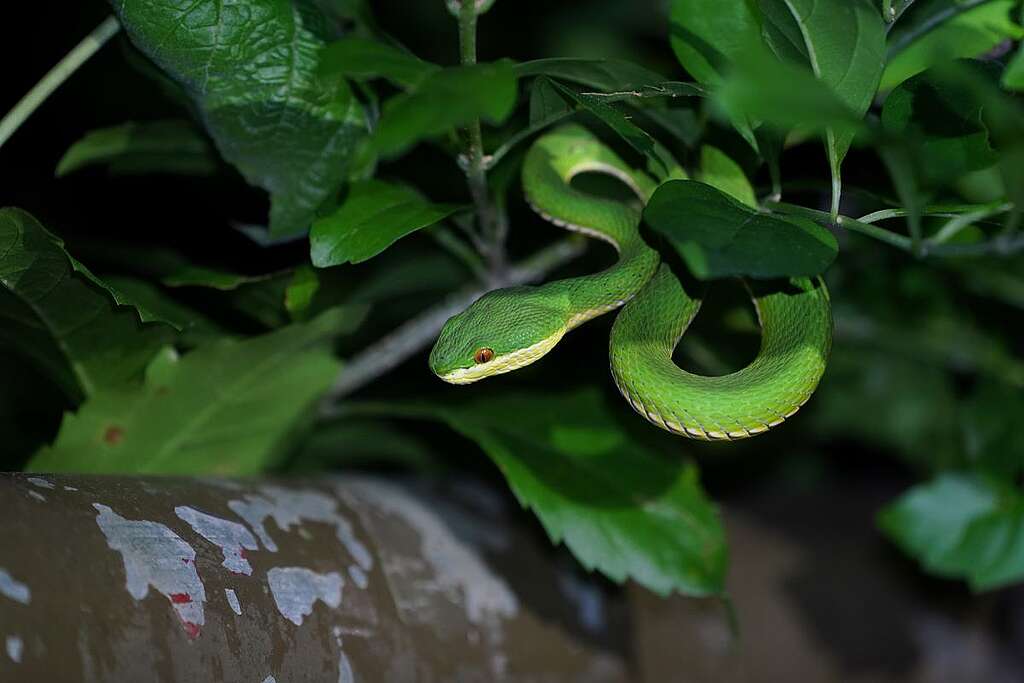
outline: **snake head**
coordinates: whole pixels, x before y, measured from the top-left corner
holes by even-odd
[[[566,330],[566,316],[555,297],[539,288],[525,287],[514,287],[487,293],[463,312],[452,317],[446,322],[430,355],[429,362],[432,371],[444,381],[455,384],[467,384],[494,375],[509,372],[529,364],[546,354],[561,338]]]

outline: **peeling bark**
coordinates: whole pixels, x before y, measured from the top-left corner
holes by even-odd
[[[623,658],[538,615],[438,512],[442,505],[393,484],[366,478],[345,478],[314,482],[273,482],[190,479],[2,475],[0,479],[0,507],[5,523],[0,532],[0,641],[0,680],[61,682],[294,681],[616,681],[626,679]],[[555,576],[530,579],[558,583]]]

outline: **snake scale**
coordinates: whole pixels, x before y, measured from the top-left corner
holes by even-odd
[[[640,235],[641,210],[635,204],[590,195],[571,186],[572,177],[585,172],[605,173],[625,183],[645,203],[658,186],[649,176],[632,168],[584,127],[570,123],[539,137],[529,149],[521,172],[526,199],[537,213],[554,225],[611,243],[620,254],[616,263],[602,272],[531,286],[511,287],[490,292],[446,322],[428,360],[434,373],[448,383],[465,384],[523,367],[543,357],[572,329],[595,317],[622,307],[611,330],[609,353],[611,372],[619,391],[639,414],[660,428],[686,437],[708,440],[735,440],[763,433],[793,415],[812,395],[824,371],[833,333],[829,295],[821,278],[794,277],[787,280],[746,282],[763,331],[759,353],[747,367],[725,376],[701,376],[683,370],[672,361],[672,353],[701,306],[701,297],[692,296]]]

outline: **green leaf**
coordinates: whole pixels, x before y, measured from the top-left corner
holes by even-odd
[[[30,463],[31,470],[103,473],[134,472],[142,473],[243,475],[261,472],[273,463],[316,398],[329,387],[341,365],[332,355],[330,339],[357,326],[362,314],[354,309],[335,309],[306,324],[296,324],[268,334],[243,340],[219,340],[180,357],[172,351],[159,355],[147,369],[145,385],[114,387],[93,395],[76,413],[67,413],[54,444],[41,450]]]
[[[754,190],[740,166],[723,152],[715,147],[704,145],[701,149],[700,172],[696,179],[722,191],[750,207],[757,209],[757,203]]]
[[[559,83],[551,81],[552,85],[558,92],[584,110],[593,115],[610,128],[634,149],[647,157],[650,170],[660,179],[686,177],[684,171],[668,150],[647,133],[630,121],[628,116],[613,105],[592,94],[578,93]]]
[[[356,37],[348,37],[332,43],[324,50],[319,67],[319,74],[324,77],[340,76],[356,80],[368,80],[376,78],[384,78],[401,87],[412,87],[432,72],[437,71],[440,67],[393,46],[374,40]]]
[[[885,57],[885,25],[876,8],[867,0],[760,0],[764,15],[764,33],[766,44],[783,60],[809,66],[816,77],[823,82],[850,111],[860,118],[866,113],[879,86]],[[837,213],[841,190],[840,167],[854,138],[852,130],[826,130],[826,144],[833,180],[832,211]],[[789,90],[793,85],[776,84]]]
[[[925,569],[938,575],[951,578],[965,578],[975,590],[989,590],[1024,580],[1024,499],[1012,486],[989,479],[963,474],[947,474],[929,483],[916,486],[882,511],[879,516],[879,527],[908,554],[916,558]]]
[[[43,228],[32,216],[18,209],[0,208],[0,345],[16,349],[34,362],[75,401],[106,387],[139,377],[152,356],[173,337],[174,331],[166,325],[147,322],[156,318],[129,302],[128,298],[102,282],[66,253],[60,240]]]
[[[700,83],[711,86],[716,85],[738,55],[747,51],[750,45],[761,42],[761,14],[753,0],[721,0],[710,7],[707,0],[671,0],[671,45],[678,59],[685,69]]]
[[[1007,90],[1024,91],[1024,46],[1022,46],[1007,66],[1004,72],[1002,83]]]
[[[225,291],[233,291],[244,285],[269,280],[277,276],[277,274],[268,274],[252,276],[234,273],[196,264],[183,264],[173,272],[163,277],[160,282],[169,287],[205,287]]]
[[[984,124],[982,103],[963,88],[928,73],[923,73],[903,83],[891,92],[884,105],[881,118],[884,130],[896,139],[913,146],[913,161],[922,186],[933,187],[947,183],[968,173],[986,168],[998,162],[999,157],[990,144],[988,131]],[[977,77],[985,77],[979,66]]]
[[[515,71],[518,77],[546,76],[575,83],[607,93],[615,91],[634,90],[664,82],[665,78],[657,73],[635,64],[620,60],[599,60],[568,58],[551,58],[531,61],[515,65]]]
[[[321,287],[321,283],[316,270],[309,266],[304,265],[296,269],[294,274],[285,291],[284,306],[294,321],[301,321],[307,319],[312,308],[314,300]]]
[[[751,45],[761,44],[761,13],[753,0],[720,0],[711,7],[706,0],[671,0],[671,45],[680,63],[699,83],[709,87],[717,87],[725,73],[739,56],[747,52]],[[730,117],[733,125],[756,150],[757,142],[753,132],[753,122],[741,113],[733,112]]]
[[[513,112],[517,96],[516,75],[512,63],[507,60],[494,63],[447,68],[431,73],[408,92],[395,96],[385,104],[380,124],[375,136],[375,148],[383,156],[395,156],[420,140],[441,134],[480,118],[492,124],[499,125]]]
[[[838,98],[826,84],[816,78],[807,68],[787,62],[779,62],[766,52],[761,52],[741,61],[716,91],[715,98],[732,120],[744,117],[758,120],[784,130],[797,128],[823,133],[830,129],[852,137],[862,125],[861,118]]]
[[[343,80],[325,81],[315,73],[322,49],[333,34],[328,21],[310,1],[249,0],[243,7],[227,6],[214,0],[200,0],[190,3],[159,3],[148,0],[124,0],[111,5],[133,43],[184,88],[201,111],[204,124],[225,159],[236,166],[249,183],[267,190],[271,196],[270,227],[272,237],[294,234],[307,230],[319,206],[337,191],[346,178],[349,163],[360,138],[367,132],[363,111]]]
[[[421,472],[438,469],[437,455],[421,441],[404,433],[389,422],[366,419],[341,419],[314,431],[288,465],[288,473],[303,472],[312,472],[371,466],[390,465]]]
[[[694,276],[701,279],[741,276],[764,278],[817,275],[824,271],[836,257],[838,250],[836,239],[828,230],[806,219],[793,217],[783,218],[760,213],[710,185],[695,181],[675,180],[661,185],[650,199],[644,211],[644,218],[653,230],[664,235],[684,260]]]
[[[207,141],[190,122],[178,120],[167,120],[142,123],[129,122],[116,126],[93,130],[71,146],[58,163],[56,175],[60,177],[85,167],[105,164],[112,172],[124,174],[169,173],[188,175],[211,175],[216,169],[216,157]]]
[[[490,395],[484,404],[478,400],[462,405],[438,402],[416,406],[381,405],[380,413],[440,419],[471,440],[475,441],[499,467],[521,504],[535,512],[553,542],[564,542],[586,569],[597,570],[618,583],[630,578],[662,595],[675,591],[690,595],[718,595],[723,591],[727,560],[724,530],[715,508],[701,488],[696,465],[682,462],[676,452],[666,458],[629,437],[616,423],[615,413],[596,390],[586,389],[566,393]]]
[[[1024,393],[1020,388],[994,381],[982,381],[961,407],[959,424],[962,432],[964,454],[974,468],[999,474],[1009,478],[1024,472],[1024,430],[1019,430],[1019,418],[1024,412]]]
[[[888,90],[911,77],[939,63],[960,58],[976,57],[984,54],[1005,40],[1016,40],[1024,37],[1024,31],[1011,17],[1011,10],[1019,5],[1019,0],[991,0],[964,11],[956,5],[967,5],[963,2],[952,3],[947,0],[933,0],[929,3],[923,3],[911,16],[912,21],[901,21],[889,36],[888,59],[881,83],[881,90]]]
[[[459,205],[430,203],[414,190],[406,186],[374,180],[353,183],[345,200],[340,207],[330,214],[316,221],[310,234],[311,258],[314,266],[321,268],[347,263],[359,263],[379,254],[400,238],[441,221],[460,209]]]

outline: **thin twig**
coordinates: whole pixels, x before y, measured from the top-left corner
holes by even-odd
[[[87,61],[114,35],[119,31],[120,25],[114,16],[110,16],[88,35],[42,78],[8,113],[0,122],[0,148],[49,96],[80,67]]]
[[[488,260],[492,271],[499,272],[505,267],[505,241],[507,234],[507,221],[499,213],[491,198],[487,182],[486,170],[488,161],[484,154],[480,118],[475,118],[466,127],[467,146],[464,156],[464,166],[467,178],[467,182],[487,244],[485,256]],[[477,8],[474,2],[462,2],[459,17],[460,56],[462,66],[476,65],[476,38]]]
[[[465,309],[477,299],[493,289],[535,282],[559,266],[579,256],[585,250],[585,240],[568,239],[541,250],[523,261],[505,270],[501,278],[490,286],[468,288],[456,293],[434,307],[427,310],[361,351],[347,362],[332,387],[322,399],[320,412],[325,418],[335,414],[338,401],[393,369],[412,356],[426,348],[436,337],[447,319]]]
[[[879,227],[859,221],[849,217],[840,215],[833,223],[830,213],[819,211],[796,205],[780,202],[770,202],[765,203],[773,209],[783,213],[803,216],[827,227],[836,228],[842,228],[868,236],[905,251],[911,251],[912,243],[909,238]]]

